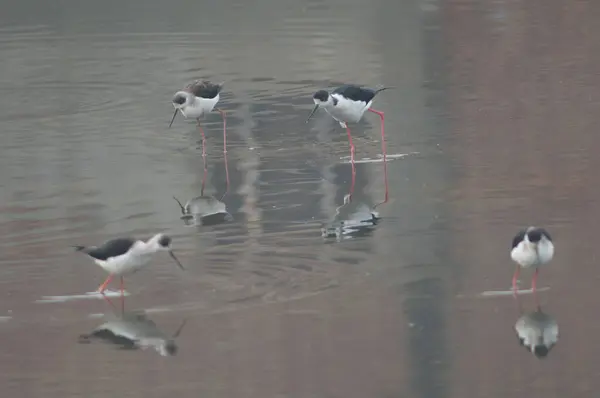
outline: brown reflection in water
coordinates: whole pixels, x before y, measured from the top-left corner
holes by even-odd
[[[539,223],[548,228],[557,242],[557,255],[540,276],[540,286],[551,286],[549,292],[541,295],[551,302],[551,309],[569,337],[556,347],[548,361],[541,365],[513,346],[510,298],[487,299],[477,303],[460,300],[455,303],[457,314],[452,319],[456,364],[452,369],[453,396],[544,396],[548,397],[585,396],[600,388],[600,380],[596,376],[600,348],[586,342],[600,331],[600,323],[582,313],[596,312],[597,268],[594,238],[598,215],[596,178],[600,159],[597,155],[600,138],[595,128],[600,120],[598,111],[600,30],[597,20],[600,3],[593,1],[493,1],[487,2],[455,0],[444,4],[444,26],[449,64],[449,104],[453,118],[452,136],[456,139],[452,149],[460,179],[454,194],[455,214],[461,227],[454,235],[455,255],[463,266],[455,278],[457,289],[467,295],[474,295],[484,290],[509,288],[512,269],[509,258],[510,238],[519,227]]]

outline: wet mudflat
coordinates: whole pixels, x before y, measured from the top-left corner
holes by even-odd
[[[127,396],[304,397],[455,397],[588,396],[598,389],[596,349],[590,339],[600,326],[593,320],[597,276],[594,271],[595,174],[596,68],[594,2],[579,2],[564,6],[548,2],[491,1],[484,4],[467,1],[341,1],[186,2],[80,3],[69,0],[58,5],[32,0],[9,3],[0,17],[0,133],[0,287],[1,386],[5,395],[24,397]],[[348,82],[396,87],[378,96],[373,106],[386,113],[389,201],[377,207],[379,222],[360,232],[322,238],[322,226],[340,227],[338,214],[356,214],[360,223],[385,196],[378,117],[369,114],[353,130],[357,161],[353,203],[366,205],[358,212],[341,212],[352,179],[345,132],[322,111],[306,125],[313,91]],[[541,361],[520,345],[515,328],[518,318],[537,310],[532,296],[482,296],[482,292],[508,290],[513,269],[508,253],[512,234],[527,224],[544,224],[556,239],[556,258],[539,276],[541,310],[558,323],[560,340]],[[105,279],[104,271],[70,248],[73,244],[96,244],[116,235],[149,236],[161,230],[169,233],[186,271],[182,272],[165,256],[126,280],[126,314],[97,298],[84,297]],[[226,82],[221,105],[228,115],[227,186],[219,114],[208,116],[203,125],[208,138],[206,179],[195,123],[178,118],[169,130],[172,93],[199,76]],[[231,219],[184,218],[174,196],[184,202],[202,194],[224,204]],[[125,330],[139,337],[134,342],[114,337]],[[160,356],[171,351],[173,340],[178,348],[175,356]],[[528,288],[529,274],[523,273],[522,286]]]

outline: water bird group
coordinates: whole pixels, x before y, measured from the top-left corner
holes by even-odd
[[[374,113],[380,118],[381,149],[386,172],[385,113],[372,108],[373,101],[379,93],[392,87],[367,88],[347,83],[330,91],[320,89],[312,95],[314,106],[306,120],[307,124],[318,109],[322,108],[346,130],[350,151],[350,161],[352,168],[352,180],[350,194],[345,198],[344,206],[350,205],[355,175],[355,148],[349,123],[359,123],[366,112]],[[167,235],[160,233],[146,240],[130,238],[118,238],[110,240],[100,246],[75,246],[76,250],[89,256],[109,274],[98,290],[102,295],[114,276],[120,277],[121,295],[124,289],[124,276],[135,272],[147,265],[154,254],[163,251],[168,252],[179,267],[185,269],[173,252],[171,246],[172,239]],[[224,110],[217,108],[224,85],[204,80],[196,80],[175,93],[172,99],[174,113],[169,125],[170,129],[179,112],[186,118],[195,119],[202,138],[202,157],[206,159],[206,138],[200,122],[203,117],[214,111],[221,113],[223,124],[223,151],[226,162],[227,146],[226,115]],[[554,255],[554,245],[548,232],[543,228],[531,226],[520,231],[513,237],[510,255],[516,266],[512,281],[513,291],[516,295],[518,278],[521,268],[534,269],[531,288],[536,293],[539,267],[551,261]],[[105,323],[91,333],[89,337],[106,337],[130,346],[155,345],[164,356],[173,353],[168,338],[157,332],[148,330],[156,326],[142,317],[130,316]],[[223,202],[203,194],[190,200],[184,205],[176,198],[184,220],[216,214],[230,216]],[[375,225],[379,219],[379,213],[364,204],[351,212],[352,217],[340,217],[339,224],[335,223],[321,232],[326,235],[340,226],[353,228],[356,216],[361,224]],[[544,355],[553,343],[538,343],[540,339],[524,332],[528,324],[526,320],[517,324],[517,330],[523,343],[537,355]],[[388,197],[387,171],[385,180],[386,202]],[[227,172],[227,184],[230,179]]]

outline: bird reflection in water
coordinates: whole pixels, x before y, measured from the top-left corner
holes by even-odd
[[[531,312],[523,313],[520,303],[517,298],[520,316],[515,324],[515,328],[520,344],[538,358],[545,358],[557,342],[559,335],[559,328],[556,319],[550,315],[542,311],[541,305],[536,303],[536,310]]]
[[[118,349],[129,350],[145,350],[149,348],[154,348],[161,356],[173,356],[177,354],[178,348],[175,341],[185,326],[186,320],[184,319],[174,334],[170,336],[161,331],[155,323],[149,319],[144,311],[131,311],[118,314],[110,314],[110,319],[95,328],[88,334],[79,335],[79,343],[88,344],[95,340],[102,341],[106,343],[115,345]]]
[[[340,206],[336,208],[336,213],[332,221],[326,224],[321,229],[323,238],[335,238],[338,242],[345,239],[365,236],[370,234],[381,219],[378,212],[375,208],[360,200],[351,200],[351,195],[347,194],[344,198],[344,203]]]
[[[177,202],[181,210],[181,218],[186,225],[199,225],[203,226],[214,225],[226,222],[232,221],[233,219],[232,215],[227,211],[225,203],[217,199],[213,196],[206,196],[203,195],[190,199],[184,206],[176,197],[172,196]]]

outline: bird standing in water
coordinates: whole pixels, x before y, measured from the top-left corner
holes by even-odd
[[[513,292],[516,294],[518,277],[520,272],[520,268],[527,268],[536,267],[533,275],[531,287],[534,293],[536,292],[536,284],[540,266],[549,262],[553,258],[554,252],[554,247],[551,236],[544,228],[531,226],[518,232],[514,237],[512,243],[511,258],[516,263],[516,267],[512,281]]]
[[[176,92],[172,100],[172,103],[175,109],[172,120],[169,125],[169,129],[179,111],[186,118],[195,118],[202,137],[202,157],[206,161],[205,139],[205,135],[200,123],[200,118],[216,109],[221,115],[223,120],[223,149],[225,160],[225,166],[227,186],[229,186],[229,181],[227,159],[227,149],[226,120],[225,111],[215,108],[220,99],[220,93],[223,89],[224,83],[212,83],[206,80],[197,80],[187,85],[183,90]],[[206,163],[204,163],[204,178],[206,178]]]
[[[94,246],[74,246],[76,250],[84,253],[93,259],[95,263],[109,273],[109,275],[102,285],[99,286],[98,291],[102,295],[114,276],[120,276],[120,284],[121,294],[123,297],[124,285],[124,275],[133,273],[147,265],[153,255],[160,251],[167,251],[179,267],[183,270],[184,268],[172,251],[171,244],[172,239],[165,234],[159,233],[146,241],[130,238],[118,238],[110,240],[98,247]]]
[[[372,103],[374,98],[378,93],[392,87],[383,87],[376,89],[365,88],[355,85],[349,84],[338,87],[330,93],[325,90],[319,90],[313,96],[313,100],[315,105],[306,122],[307,123],[320,106],[323,108],[346,130],[350,146],[350,154],[352,169],[352,179],[350,193],[352,195],[355,179],[355,165],[354,160],[355,148],[353,143],[350,129],[346,123],[356,123],[360,121],[366,111],[374,113],[380,117],[381,123],[381,142],[384,165],[386,168],[386,149],[384,119],[384,113],[371,108]],[[388,195],[388,187],[386,182],[386,202]]]

